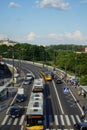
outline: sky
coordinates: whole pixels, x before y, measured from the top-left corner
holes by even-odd
[[[87,10],[87,0],[0,0],[0,40],[6,39],[8,38],[11,40],[16,41],[22,43],[26,43],[41,45],[47,45],[70,44],[87,45],[87,14],[86,16]]]

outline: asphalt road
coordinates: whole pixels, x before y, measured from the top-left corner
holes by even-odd
[[[75,103],[75,101],[70,92],[66,93],[64,91],[64,87],[67,87],[64,83],[60,84],[56,84],[54,80],[52,81],[46,82],[44,94],[44,122],[46,130],[74,130],[73,126],[76,122],[80,122],[81,121],[80,119],[81,113],[77,105],[77,103]],[[24,130],[25,124],[25,116],[26,110],[25,108],[25,113],[19,118],[14,119],[10,118],[8,113],[4,114],[2,122],[0,126],[0,130],[19,130]],[[27,63],[21,63],[21,68],[25,75],[28,71],[30,71],[31,70],[35,76],[36,78],[41,77],[40,70],[41,72],[41,68],[34,66],[34,64],[30,65]],[[27,106],[29,101],[30,95],[31,94],[32,84],[30,85],[26,85],[21,86],[25,89],[25,94],[28,95],[28,100],[25,102],[20,104],[22,107]],[[15,62],[15,66],[17,66],[19,64]],[[14,102],[15,104],[15,100],[14,98]]]

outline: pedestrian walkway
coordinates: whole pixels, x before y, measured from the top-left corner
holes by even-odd
[[[1,124],[2,125],[22,125],[25,117],[25,115],[23,115],[19,118],[12,118],[8,116],[10,115],[6,115],[4,119]]]
[[[75,130],[73,129],[45,129],[48,130]]]
[[[70,130],[73,130],[73,127],[75,123],[80,122],[81,122],[79,115],[54,115],[54,118],[53,115],[48,115],[49,128],[46,130],[49,130],[50,127],[54,125],[52,124],[55,123],[56,128],[60,128],[60,126],[65,126],[70,128]],[[16,118],[12,118],[7,114],[1,123],[1,125],[6,125],[4,126],[9,125],[13,125],[14,126],[18,125],[22,125],[24,121],[25,117],[25,115],[20,116],[22,117]],[[51,130],[55,130],[57,129],[53,129]],[[60,130],[62,129],[58,129],[56,130]],[[51,117],[52,120],[50,120]],[[63,129],[66,130],[68,129]]]

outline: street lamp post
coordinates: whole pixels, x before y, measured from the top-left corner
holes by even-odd
[[[55,70],[55,69],[56,57],[57,55],[55,50],[54,52],[54,66],[53,70]]]
[[[14,86],[14,47],[13,45],[12,52],[12,56],[13,68],[13,72],[12,76],[13,80],[13,88]]]

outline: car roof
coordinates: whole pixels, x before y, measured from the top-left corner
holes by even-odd
[[[87,126],[87,122],[81,122],[77,124],[81,125],[79,126]]]

